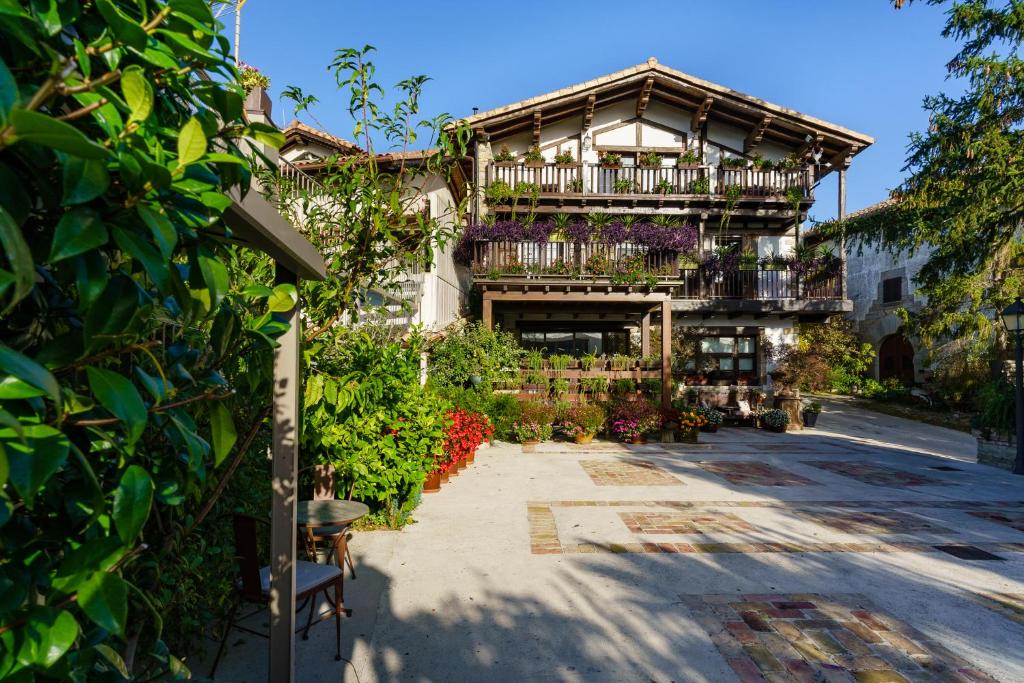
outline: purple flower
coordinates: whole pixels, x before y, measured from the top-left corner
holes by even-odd
[[[570,241],[578,243],[584,243],[590,241],[591,237],[591,229],[589,224],[584,221],[575,221],[568,226],[565,231],[566,235]]]
[[[537,242],[544,243],[548,241],[550,236],[555,228],[553,223],[546,221],[537,221],[525,227],[524,231],[526,239]]]
[[[602,228],[600,232],[599,238],[601,242],[609,244],[615,244],[625,242],[630,233],[622,222],[616,221],[609,224]]]

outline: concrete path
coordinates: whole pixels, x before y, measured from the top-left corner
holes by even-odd
[[[961,433],[838,405],[827,406],[817,429],[781,435],[741,428],[701,435],[701,445],[544,444],[531,454],[512,444],[481,450],[476,463],[436,494],[426,496],[413,524],[401,532],[360,533],[352,542],[359,579],[345,582],[353,617],[343,622],[343,663],[334,662],[333,623],[315,626],[309,641],[297,641],[297,681],[833,681],[1024,680],[1024,478],[973,463],[973,442]],[[217,680],[265,681],[266,641],[236,633]]]

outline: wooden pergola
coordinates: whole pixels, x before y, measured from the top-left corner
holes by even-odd
[[[662,393],[661,398],[662,407],[668,408],[671,404],[672,388],[671,355],[672,303],[670,293],[655,291],[622,291],[591,288],[591,290],[553,289],[549,287],[539,290],[485,289],[482,293],[482,316],[484,324],[488,329],[493,329],[495,303],[535,304],[550,306],[555,310],[560,306],[585,304],[590,305],[598,304],[615,305],[627,304],[636,306],[643,315],[641,322],[641,344],[646,352],[650,342],[651,312],[659,312],[662,327],[661,346]]]
[[[268,681],[289,683],[294,680],[295,591],[295,571],[297,535],[296,516],[296,493],[301,390],[300,344],[301,322],[299,302],[291,310],[274,314],[275,319],[289,324],[289,329],[277,338],[278,346],[274,353],[273,376],[272,504],[271,511],[270,582],[270,637]],[[231,232],[230,241],[265,252],[275,260],[275,283],[299,284],[300,279],[321,280],[327,278],[323,256],[264,199],[254,190],[243,196],[236,190],[229,193],[232,203],[224,213],[224,222]]]

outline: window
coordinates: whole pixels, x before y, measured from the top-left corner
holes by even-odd
[[[520,342],[523,348],[530,350],[542,350],[546,355],[561,354],[569,354],[578,357],[588,353],[613,355],[617,353],[630,354],[630,338],[628,330],[614,330],[610,331],[521,331]]]
[[[694,357],[683,362],[683,370],[687,384],[728,385],[739,384],[755,384],[759,382],[757,370],[757,336],[722,333],[703,335],[697,343]]]
[[[895,303],[899,303],[902,299],[902,277],[885,278],[882,283],[882,300],[884,304]]]

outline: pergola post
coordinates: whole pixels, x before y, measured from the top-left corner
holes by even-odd
[[[493,329],[493,301],[485,292],[482,303],[482,316],[484,325],[486,329],[491,330]]]
[[[663,410],[671,407],[672,387],[671,350],[672,327],[671,300],[667,295],[661,303],[662,332],[661,337],[662,377],[662,394],[661,401]]]
[[[838,170],[838,196],[837,221],[843,221],[846,217],[847,171],[845,166]],[[841,295],[845,297],[847,276],[847,267],[845,235],[841,235],[839,247],[841,262]]]
[[[300,322],[299,307],[297,303],[291,310],[275,314],[275,319],[289,324],[289,328],[277,340],[279,345],[274,351],[273,379],[272,502],[270,560],[270,615],[269,680],[273,683],[292,683],[294,676],[295,595],[296,527],[296,487],[300,415],[299,410],[301,390],[300,357]],[[298,286],[298,276],[277,264],[275,275],[276,284],[289,283]]]
[[[644,314],[641,320],[640,336],[641,340],[640,344],[641,348],[641,356],[646,357],[650,355],[651,327],[651,313],[648,309]]]

